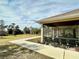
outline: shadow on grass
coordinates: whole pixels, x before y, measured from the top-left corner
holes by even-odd
[[[25,48],[15,45],[8,44],[6,45],[0,45],[0,59],[53,59],[51,58],[50,58],[46,56],[40,54],[31,50],[29,50]]]
[[[0,57],[6,57],[12,55],[14,55],[16,53],[20,51],[20,52],[24,53],[26,49],[15,45],[1,45],[0,48]]]

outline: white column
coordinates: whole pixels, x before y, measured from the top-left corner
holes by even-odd
[[[52,28],[52,37],[54,40],[54,28]]]
[[[43,43],[43,38],[44,40],[43,36],[44,38],[44,27],[45,26],[41,25],[41,43]]]
[[[57,27],[57,38],[59,35],[59,29]]]

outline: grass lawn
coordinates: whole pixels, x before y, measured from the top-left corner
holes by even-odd
[[[29,40],[27,41],[38,43],[42,42],[41,41],[41,36],[40,38],[32,39],[33,40]]]
[[[0,59],[52,59],[46,56],[33,51],[28,49],[24,48],[23,47],[12,44],[6,44],[8,41],[14,40],[18,39],[32,37],[37,36],[39,35],[35,35],[27,34],[25,36],[24,34],[22,35],[13,36],[13,35],[8,36],[4,36],[3,39],[0,39]],[[38,38],[36,39],[31,40],[31,42],[37,42],[41,39]],[[5,43],[5,44],[1,44],[4,43]]]
[[[14,35],[5,36],[1,39],[0,40],[0,59],[52,59],[44,55],[42,55],[38,53],[25,48],[23,48],[23,47],[12,44],[8,44],[7,45],[8,41],[16,40],[24,38],[32,37],[36,36],[40,36],[39,35],[25,34],[21,35],[13,36]],[[36,38],[38,39],[29,40],[32,42],[39,42],[40,40],[40,38]]]
[[[26,34],[21,34],[23,35],[19,35],[13,36],[15,35],[3,36],[2,40],[0,37],[0,45],[8,42],[9,41],[15,40],[18,39],[26,38],[36,36],[38,35]]]
[[[50,58],[44,55],[42,55],[36,52],[30,50],[16,45],[10,45],[12,44],[8,45],[1,45],[0,48],[0,59],[53,59],[51,58]]]

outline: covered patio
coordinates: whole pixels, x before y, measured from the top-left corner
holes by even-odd
[[[61,14],[51,17],[44,19],[38,21],[38,23],[42,24],[41,31],[41,42],[48,45],[50,44],[54,46],[65,47],[63,48],[74,47],[79,47],[79,9],[75,9],[77,10],[74,10]]]

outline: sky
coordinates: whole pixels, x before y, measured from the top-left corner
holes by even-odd
[[[31,27],[29,26],[36,27],[40,27],[39,24],[38,24],[33,21],[37,20],[36,21],[41,19],[49,17],[54,16],[58,14],[59,14],[70,11],[74,9],[75,9],[79,8],[79,0],[0,0],[0,19],[5,21],[5,24],[8,25],[12,23],[15,23],[21,27],[21,29],[25,27],[26,26]]]

